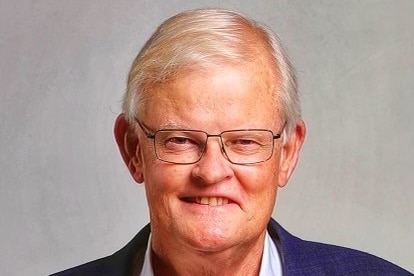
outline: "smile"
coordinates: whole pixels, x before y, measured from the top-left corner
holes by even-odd
[[[228,204],[231,201],[227,198],[221,197],[190,197],[185,199],[185,201],[192,203],[195,203],[203,205],[216,206],[220,206]]]

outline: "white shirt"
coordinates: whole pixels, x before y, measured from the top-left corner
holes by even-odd
[[[266,233],[263,252],[260,269],[259,276],[282,276],[282,270],[281,259],[278,251],[275,244],[274,243],[267,231],[266,232]]]
[[[282,268],[280,256],[274,243],[267,231],[266,230],[264,245],[263,253],[261,261],[259,276],[282,276]],[[151,257],[151,234],[149,237],[147,248],[144,259],[143,267],[141,272],[141,276],[154,276],[153,269],[152,270],[150,255]]]

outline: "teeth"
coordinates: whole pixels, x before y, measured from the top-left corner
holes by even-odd
[[[221,206],[227,204],[228,204],[229,200],[227,198],[217,197],[196,197],[195,200],[196,203],[204,205],[215,206]]]
[[[214,198],[210,198],[209,203],[209,205],[213,206],[217,206],[217,198],[213,197]]]
[[[204,205],[209,205],[209,199],[206,197],[202,197],[200,201],[201,204]]]

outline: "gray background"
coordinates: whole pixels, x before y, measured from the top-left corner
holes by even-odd
[[[374,253],[414,272],[413,170],[414,160],[414,124],[411,119],[414,100],[414,1],[251,1],[108,1],[0,1],[0,206],[1,210],[0,243],[0,275],[43,275],[110,254],[124,245],[148,220],[143,188],[134,184],[122,162],[112,137],[113,122],[120,109],[127,71],[138,49],[162,20],[181,10],[203,6],[218,6],[236,9],[274,28],[280,35],[297,67],[308,134],[296,173],[279,195],[275,216],[291,232],[304,238],[352,247]]]

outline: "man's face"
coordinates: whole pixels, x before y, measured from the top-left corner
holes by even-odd
[[[219,137],[209,137],[204,155],[198,163],[187,165],[170,164],[157,159],[155,153],[152,140],[148,138],[139,130],[138,170],[142,172],[150,213],[151,225],[154,241],[170,242],[203,251],[215,252],[253,241],[262,235],[273,210],[279,179],[282,145],[280,139],[275,141],[274,151],[271,159],[265,162],[252,165],[233,165],[222,155]],[[151,92],[139,119],[151,132],[163,128],[172,128],[202,130],[210,134],[217,134],[226,130],[258,128],[271,130],[275,133],[279,132],[284,124],[284,120],[272,96],[273,86],[275,82],[266,65],[249,63],[242,66],[215,66],[204,72],[189,72]],[[203,204],[192,199],[196,198],[203,201]]]

